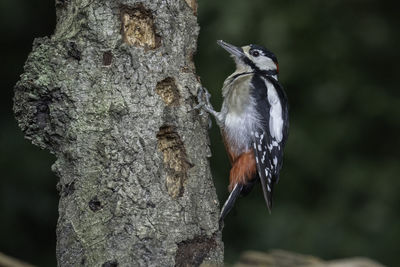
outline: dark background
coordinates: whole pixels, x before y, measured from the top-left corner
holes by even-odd
[[[228,1],[199,0],[199,18],[201,29],[195,61],[202,83],[213,95],[212,102],[218,110],[221,102],[220,90],[223,80],[234,70],[234,64],[225,52],[214,43],[218,38],[239,46],[254,43],[264,45],[277,55],[281,71],[280,80],[285,87],[290,101],[290,131],[280,183],[276,187],[272,215],[268,214],[260,188],[256,188],[249,196],[238,201],[236,207],[226,219],[224,234],[226,261],[232,262],[238,259],[240,252],[251,249],[264,251],[277,248],[315,255],[327,259],[356,256],[367,256],[389,266],[399,265],[400,215],[400,166],[399,161],[400,135],[399,54],[399,13],[394,1],[367,0],[297,1],[234,0]],[[57,218],[57,179],[50,169],[55,157],[24,140],[13,118],[12,109],[13,87],[22,71],[34,37],[51,35],[55,26],[54,0],[1,0],[0,5],[1,82],[0,181],[0,251],[40,266],[55,266],[55,229]],[[227,186],[230,167],[215,123],[211,131],[213,156],[211,164],[221,203],[227,196]]]

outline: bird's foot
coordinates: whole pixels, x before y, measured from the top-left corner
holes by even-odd
[[[195,106],[192,110],[196,110],[200,109],[200,115],[203,115],[203,111],[205,111],[215,116],[217,113],[214,109],[210,101],[211,95],[206,88],[200,86],[198,90],[197,99],[199,104]],[[212,124],[211,118],[209,121],[209,128],[211,128]]]
[[[200,86],[198,90],[197,99],[199,104],[197,105],[193,108],[194,110],[199,109],[201,109],[201,115],[203,114],[202,112],[203,110],[208,112],[211,113],[215,112],[215,111],[210,101],[211,95],[206,88]]]

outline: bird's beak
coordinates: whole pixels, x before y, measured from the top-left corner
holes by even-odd
[[[242,59],[247,56],[244,53],[242,48],[238,47],[235,46],[227,43],[221,40],[219,40],[218,39],[217,44],[230,53],[230,54],[238,59]]]

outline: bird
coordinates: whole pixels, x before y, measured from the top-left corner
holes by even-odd
[[[204,110],[212,115],[220,129],[223,140],[231,165],[228,189],[230,193],[221,210],[219,222],[223,223],[225,217],[233,207],[237,198],[241,195],[246,196],[258,181],[261,182],[263,194],[269,213],[271,213],[273,192],[276,183],[278,183],[283,161],[283,152],[288,136],[289,123],[288,104],[288,98],[282,86],[278,80],[279,67],[277,57],[269,50],[261,46],[253,44],[238,47],[218,39],[217,44],[227,51],[233,59],[236,65],[236,70],[224,80],[222,90],[223,102],[220,112],[215,111],[210,101],[211,96],[205,87],[200,87],[197,95],[199,104],[195,108]]]

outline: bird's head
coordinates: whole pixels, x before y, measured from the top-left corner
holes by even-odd
[[[261,46],[252,44],[245,46],[241,47],[237,47],[233,45],[227,43],[221,40],[218,40],[217,43],[219,45],[231,54],[235,61],[237,69],[237,72],[247,71],[251,71],[264,73],[268,75],[278,75],[279,69],[277,59],[275,55],[271,52],[265,48]]]

